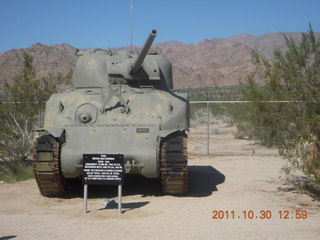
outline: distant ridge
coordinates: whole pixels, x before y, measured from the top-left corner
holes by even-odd
[[[248,74],[253,71],[254,68],[251,62],[251,49],[256,49],[267,58],[271,58],[275,49],[285,50],[285,41],[283,35],[290,37],[296,41],[300,41],[301,33],[271,33],[258,36],[254,36],[247,34],[242,34],[230,37],[225,39],[215,38],[208,40],[207,39],[195,44],[188,44],[177,41],[172,41],[164,42],[153,45],[152,50],[167,57],[173,63],[174,84],[175,88],[190,88],[239,85],[239,79],[243,78]],[[76,48],[66,43],[47,46],[40,43],[36,43],[29,47],[24,49],[13,49],[6,52],[0,53],[0,88],[3,84],[4,79],[10,80],[21,70],[23,58],[20,53],[24,51],[31,55],[34,59],[34,65],[39,76],[45,76],[51,73],[55,74],[59,72],[65,74],[75,66],[76,60],[75,52]],[[112,50],[116,51],[129,49],[129,47],[123,47]],[[315,33],[318,39],[320,37],[320,33]],[[135,47],[135,51],[139,48]]]

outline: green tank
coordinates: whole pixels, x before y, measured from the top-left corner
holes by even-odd
[[[43,128],[39,129],[40,135],[35,144],[33,158],[33,165],[35,177],[41,194],[48,197],[62,195],[68,188],[69,179],[81,179],[83,172],[83,154],[124,154],[125,174],[140,174],[148,178],[160,178],[163,192],[167,194],[184,194],[187,190],[188,179],[187,156],[187,131],[189,127],[189,102],[187,94],[173,92],[172,65],[164,56],[148,53],[153,41],[157,34],[157,30],[152,30],[139,54],[128,52],[113,53],[109,50],[97,50],[77,51],[78,59],[73,75],[73,88],[69,89],[62,93],[53,94],[47,102]]]

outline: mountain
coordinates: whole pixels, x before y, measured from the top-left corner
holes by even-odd
[[[195,44],[186,44],[175,42],[166,42],[155,45],[155,48],[161,49],[160,53],[166,56],[173,62],[174,71],[175,88],[192,88],[212,86],[225,86],[238,85],[240,80],[244,78],[254,70],[254,66],[251,61],[251,53],[252,49],[256,49],[262,55],[269,59],[273,59],[273,53],[275,49],[287,50],[284,35],[292,39],[298,43],[301,39],[301,33],[274,33],[258,36],[254,36],[246,34],[242,34],[223,39],[216,38],[211,40],[205,40]],[[315,33],[316,37],[320,39],[320,33]]]
[[[74,67],[76,62],[75,52],[75,48],[67,44],[60,44],[49,46],[44,45],[40,43],[36,43],[28,48],[24,49],[13,49],[9,51],[0,54],[0,78],[1,80],[5,79],[9,80],[19,73],[23,66],[23,58],[21,54],[24,50],[28,54],[33,57],[33,65],[35,66],[37,73],[39,77],[44,77],[51,73],[56,74],[60,72],[64,74],[68,73],[70,69]]]
[[[271,59],[276,48],[286,51],[284,36],[290,37],[296,41],[300,41],[301,33],[273,33],[259,36],[254,36],[246,34],[241,34],[224,39],[216,38],[209,40],[204,40],[195,44],[188,44],[177,41],[164,42],[153,45],[151,51],[154,51],[167,57],[173,63],[174,84],[175,88],[190,88],[220,86],[229,86],[239,84],[239,79],[243,79],[248,74],[253,71],[254,67],[251,62],[251,50],[255,49],[267,58]],[[6,52],[0,53],[0,86],[2,86],[5,79],[12,79],[23,68],[21,52],[24,51],[34,58],[34,63],[38,76],[43,77],[51,73],[55,74],[59,72],[65,74],[75,66],[76,60],[75,52],[76,48],[67,44],[60,44],[49,46],[44,45],[39,42],[25,49],[14,49]],[[128,50],[130,47],[121,47],[123,48],[112,49],[113,51]],[[320,37],[320,33],[316,33],[316,37]],[[139,49],[134,46],[134,50]]]

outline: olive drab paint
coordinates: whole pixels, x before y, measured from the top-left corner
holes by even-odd
[[[157,30],[152,30],[139,54],[130,52],[123,52],[115,53],[108,50],[97,50],[77,51],[78,59],[73,75],[73,88],[69,89],[62,93],[53,94],[46,104],[44,124],[43,128],[38,130],[44,135],[50,135],[60,143],[60,163],[61,173],[64,179],[82,177],[83,169],[82,159],[84,154],[123,154],[124,160],[125,173],[137,173],[150,178],[156,178],[160,176],[160,159],[161,141],[171,135],[184,135],[189,127],[189,104],[188,95],[183,93],[175,93],[173,90],[172,65],[165,57],[148,53],[152,43],[157,34]]]

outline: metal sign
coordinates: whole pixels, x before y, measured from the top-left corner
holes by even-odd
[[[123,185],[124,167],[124,156],[121,154],[83,154],[83,183],[90,185]]]
[[[83,154],[83,173],[84,195],[84,200],[83,207],[84,213],[88,213],[87,212],[88,185],[118,185],[118,210],[121,215],[122,211],[122,188],[124,172],[124,154]]]

